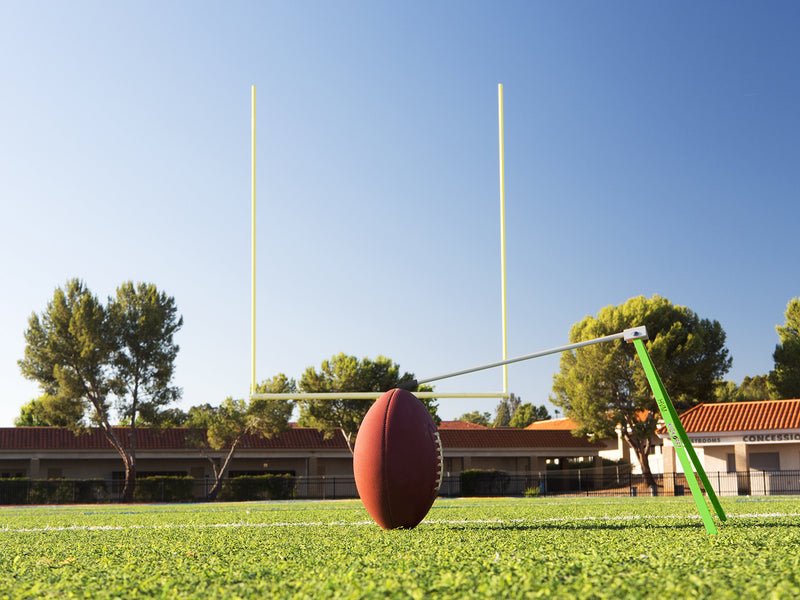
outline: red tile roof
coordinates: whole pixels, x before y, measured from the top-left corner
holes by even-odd
[[[701,404],[680,415],[681,422],[688,433],[764,430],[800,429],[800,399],[789,400]]]
[[[578,425],[570,419],[565,417],[535,422],[529,425],[524,429],[528,430],[570,430],[577,429]]]
[[[559,418],[535,422],[525,428],[529,430],[573,430],[578,428],[578,424],[572,420],[566,417]],[[637,417],[640,421],[644,421],[649,415],[649,411],[642,410],[637,413]]]
[[[114,450],[100,429],[94,428],[76,435],[66,428],[27,427],[0,428],[0,449],[101,450]],[[272,438],[250,435],[240,442],[239,448],[290,449],[347,449],[346,443],[341,435],[335,435],[326,440],[318,429],[304,428],[294,428]],[[138,450],[171,450],[187,448],[189,428],[171,428],[156,432],[146,428],[137,429],[136,445]],[[118,437],[125,442],[128,438],[129,428],[115,428]]]
[[[441,422],[438,428],[440,430],[450,430],[455,429],[462,430],[466,429],[479,430],[484,430],[488,428],[484,426],[474,423],[463,421],[441,421]]]
[[[598,444],[590,443],[586,437],[576,438],[569,431],[561,430],[543,430],[539,431],[523,429],[501,429],[467,430],[439,430],[443,448],[568,448],[596,448]]]
[[[444,428],[439,431],[444,448],[592,448],[596,446],[586,439],[573,437],[569,431],[526,430],[513,428],[493,429],[492,428]],[[65,428],[31,427],[0,428],[0,449],[17,450],[113,450],[111,446],[99,429],[95,428],[77,435]],[[318,429],[296,427],[271,438],[248,436],[238,446],[243,449],[287,449],[292,450],[347,449],[342,435],[335,435],[327,440]],[[137,450],[176,450],[188,448],[188,428],[173,428],[156,432],[143,428],[137,430]],[[114,428],[121,439],[126,440],[130,428]]]

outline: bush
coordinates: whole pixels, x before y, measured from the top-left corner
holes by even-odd
[[[193,491],[194,479],[187,476],[152,476],[154,477],[137,478],[134,493],[134,500],[138,502],[190,502],[194,500]]]
[[[295,480],[293,476],[288,474],[267,474],[267,475],[234,477],[224,483],[218,499],[225,501],[276,500],[291,499],[295,497]]]
[[[65,504],[74,502],[74,482],[68,480],[58,479],[52,480],[31,480],[30,501],[31,504]]]
[[[96,503],[108,500],[108,493],[105,481],[101,479],[80,480],[64,479],[42,480],[32,480],[28,478],[15,478],[11,479],[0,479],[0,504],[47,504]]]
[[[0,505],[21,505],[28,504],[29,491],[31,480],[28,478],[0,478]]]
[[[499,496],[504,495],[509,479],[507,475],[504,471],[492,470],[469,469],[461,472],[461,496]]]
[[[540,485],[535,487],[528,487],[523,493],[524,497],[530,498],[533,497],[539,497],[542,491]]]
[[[106,483],[103,479],[89,479],[85,480],[74,480],[76,488],[75,493],[75,502],[80,503],[95,503],[108,501],[109,497],[108,489]]]

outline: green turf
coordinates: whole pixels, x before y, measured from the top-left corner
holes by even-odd
[[[719,524],[719,535],[707,536],[691,498],[616,499],[462,499],[437,501],[424,523],[414,530],[385,532],[373,523],[358,501],[182,505],[0,508],[0,598],[271,598],[654,598],[791,598],[800,596],[800,501],[796,498],[722,499],[730,521]]]

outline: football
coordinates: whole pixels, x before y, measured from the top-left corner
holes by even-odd
[[[375,521],[384,529],[413,528],[426,516],[438,494],[443,472],[442,449],[438,430],[428,410],[411,392],[401,389],[392,389],[376,400],[365,416],[358,431],[354,452],[353,463],[356,486],[364,506]]]

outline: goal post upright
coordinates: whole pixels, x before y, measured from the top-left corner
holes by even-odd
[[[256,87],[252,84],[251,91],[251,373],[250,394],[255,393],[256,387]]]
[[[502,337],[502,360],[508,359],[507,329],[507,307],[506,284],[506,261],[505,238],[505,191],[504,168],[504,121],[503,98],[503,84],[498,83],[498,118],[499,140],[499,169],[500,191],[500,234],[501,256],[501,314],[502,323],[501,327]],[[508,365],[503,365],[502,377],[503,381],[503,392],[508,393]]]

